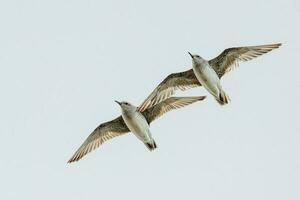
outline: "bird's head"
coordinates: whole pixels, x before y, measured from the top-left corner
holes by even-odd
[[[189,51],[188,53],[191,57],[193,61],[193,63],[202,63],[204,60],[202,57],[196,54],[191,54]]]
[[[135,111],[136,109],[136,107],[128,102],[124,101],[120,102],[115,100],[116,103],[120,105],[121,109],[124,111]]]

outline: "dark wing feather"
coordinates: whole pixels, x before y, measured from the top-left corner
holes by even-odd
[[[166,100],[159,103],[154,106],[147,109],[142,113],[145,117],[148,123],[150,124],[150,123],[164,114],[169,111],[180,108],[201,100],[205,99],[206,96],[199,96],[195,97],[173,97],[169,98]]]
[[[93,131],[70,159],[68,162],[69,163],[80,160],[85,155],[98,147],[103,143],[108,140],[114,137],[119,136],[128,132],[129,132],[129,130],[121,116],[111,121],[107,122],[106,122],[100,125]]]
[[[225,49],[220,55],[215,58],[210,60],[209,63],[213,68],[216,72],[218,75],[220,79],[225,73],[230,71],[236,67],[240,61],[247,61],[257,57],[266,53],[282,45],[279,43],[277,44],[272,44],[256,46],[236,47]]]
[[[164,79],[154,90],[144,101],[139,107],[139,111],[142,112],[148,108],[151,107],[160,102],[163,101],[173,95],[175,91],[179,89],[183,91],[184,90],[195,87],[200,86],[200,84],[195,75],[192,69],[183,72],[175,73],[171,74]]]

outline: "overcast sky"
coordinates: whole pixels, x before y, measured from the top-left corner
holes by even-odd
[[[92,0],[86,1],[68,0],[35,1],[10,0],[0,2],[0,89],[1,93],[0,104],[0,199],[6,200],[65,199],[79,200],[84,199],[112,199],[151,200],[155,199],[256,200],[292,200],[300,199],[299,189],[300,185],[300,135],[299,108],[300,94],[299,63],[300,41],[299,36],[300,0],[274,1],[212,1],[114,1]],[[264,44],[282,42],[282,47],[256,59],[240,65],[237,69],[227,74],[222,80],[223,87],[232,100],[230,104],[222,107],[202,88],[177,93],[178,96],[209,95],[206,100],[167,114],[151,124],[151,131],[159,148],[151,153],[131,133],[111,140],[76,163],[67,165],[68,160],[89,134],[101,123],[117,117],[120,113],[120,108],[113,100],[125,100],[137,105],[170,73],[190,69],[192,63],[187,51],[199,54],[208,59],[215,57],[226,47]]]

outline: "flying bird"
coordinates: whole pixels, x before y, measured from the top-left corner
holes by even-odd
[[[220,105],[224,105],[228,103],[230,99],[227,94],[226,94],[222,88],[220,81],[220,79],[217,74],[214,70],[210,65],[209,62],[198,55],[194,55],[189,52],[188,52],[190,55],[193,61],[193,71],[200,84],[204,86],[209,93],[213,95]]]
[[[281,47],[281,42],[276,44],[271,44],[255,46],[235,47],[229,48],[224,50],[221,54],[214,58],[208,61],[202,60],[205,61],[206,65],[207,75],[209,80],[204,81],[200,79],[206,79],[207,77],[200,76],[195,73],[194,69],[189,69],[189,70],[177,73],[173,73],[167,76],[154,90],[144,101],[139,107],[139,111],[141,112],[150,107],[151,107],[173,95],[178,89],[183,91],[192,88],[200,86],[203,84],[209,92],[213,94],[220,104],[225,104],[229,102],[229,98],[222,89],[220,84],[218,83],[219,81],[214,79],[221,79],[222,76],[236,67],[242,61],[247,61],[257,57],[275,49]],[[212,70],[216,73],[217,77],[213,75]],[[219,84],[219,87],[215,87],[218,85]]]
[[[154,150],[157,146],[153,138],[149,129],[151,122],[158,118],[168,111],[186,106],[195,102],[205,99],[205,96],[200,96],[196,97],[172,97],[165,100],[159,103],[152,107],[147,109],[142,112],[139,112],[137,107],[127,102],[121,102],[115,101],[121,106],[122,115],[113,120],[103,123],[96,128],[87,138],[84,142],[70,159],[68,162],[69,163],[80,160],[85,155],[98,147],[106,141],[117,136],[125,135],[125,133],[132,132],[139,140],[143,142],[150,151]]]

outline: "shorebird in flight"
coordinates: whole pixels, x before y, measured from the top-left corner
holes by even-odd
[[[194,55],[189,52],[188,52],[190,55],[193,61],[193,71],[200,84],[204,86],[209,93],[213,95],[220,105],[225,105],[231,100],[223,90],[220,81],[220,79],[217,74],[207,61],[198,55]]]
[[[281,46],[279,42],[278,44],[271,44],[255,46],[236,47],[225,49],[221,54],[214,58],[208,61],[201,58],[196,55],[191,55],[193,58],[193,69],[182,72],[177,73],[173,73],[166,77],[154,90],[144,101],[139,108],[140,113],[141,112],[148,108],[153,106],[158,103],[166,99],[175,93],[175,91],[179,89],[183,91],[193,87],[197,87],[203,85],[217,100],[220,104],[224,104],[228,103],[229,99],[227,95],[223,91],[219,82],[219,79],[226,73],[238,66],[238,63],[242,61],[247,61],[257,57],[266,53]],[[201,70],[199,70],[199,66],[198,62],[203,63],[206,72],[201,74]],[[195,59],[197,63],[195,64]]]
[[[205,96],[199,96],[197,97],[172,97],[165,100],[157,104],[156,105],[141,112],[138,111],[138,108],[127,102],[120,102],[116,101],[120,106],[122,111],[122,115],[111,121],[103,123],[100,125],[93,131],[70,159],[68,162],[69,163],[80,160],[85,155],[98,147],[107,140],[108,140],[114,137],[119,136],[131,131],[135,136],[145,144],[147,148],[151,151],[157,147],[149,129],[150,123],[161,116],[165,113],[171,110],[183,107],[198,101],[205,99]]]

